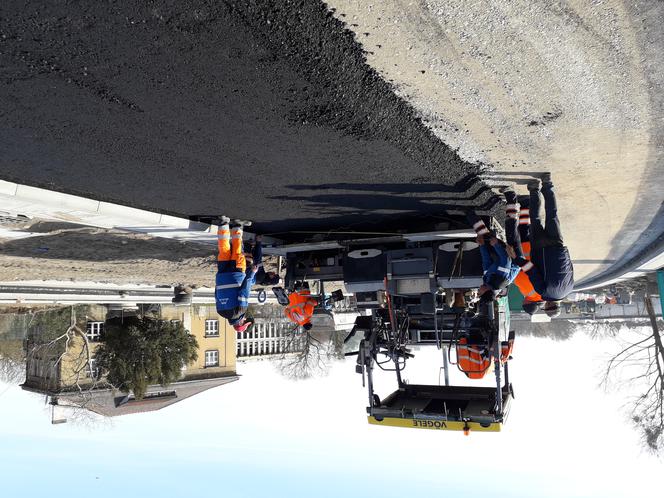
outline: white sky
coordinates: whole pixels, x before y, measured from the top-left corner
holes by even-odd
[[[93,430],[68,424],[52,426],[42,397],[12,387],[0,396],[0,459],[4,496],[154,496],[176,496],[210,494],[238,497],[277,496],[400,496],[434,492],[439,496],[474,497],[478,496],[551,497],[610,497],[659,496],[661,461],[644,452],[621,407],[625,395],[604,392],[597,387],[604,351],[617,347],[611,341],[597,342],[579,334],[567,342],[518,337],[510,373],[517,395],[503,433],[463,435],[459,433],[368,426],[366,419],[366,395],[352,358],[335,366],[327,378],[296,382],[285,380],[266,362],[240,364],[238,382],[209,391],[158,412],[121,417]],[[406,378],[437,382],[440,359],[434,351],[419,352],[408,368]],[[379,383],[379,394],[386,395],[394,386],[391,381]]]

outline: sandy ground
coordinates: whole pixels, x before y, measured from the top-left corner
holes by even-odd
[[[91,281],[121,284],[141,284],[170,285],[181,282],[209,287],[213,281],[216,269],[215,258],[209,248],[190,243],[182,243],[168,239],[152,238],[144,235],[71,225],[58,227],[48,223],[32,227],[31,231],[43,231],[45,235],[16,240],[0,240],[0,279],[4,281],[13,280],[56,280]]]
[[[651,0],[628,2],[612,0],[594,2],[535,0],[497,1],[411,0],[384,0],[378,3],[361,0],[330,0],[334,15],[349,27],[366,50],[368,63],[395,86],[396,92],[414,106],[427,126],[466,160],[487,163],[500,179],[521,179],[525,172],[552,171],[558,187],[559,211],[565,236],[575,262],[577,280],[607,267],[631,245],[651,221],[664,198],[664,124],[664,64],[661,56],[664,46],[661,20],[664,16],[664,3]]]

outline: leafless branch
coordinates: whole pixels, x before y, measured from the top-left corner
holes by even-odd
[[[632,386],[641,386],[641,394],[633,397],[631,401],[632,406],[629,411],[632,421],[639,430],[646,449],[658,454],[664,447],[664,347],[652,305],[651,299],[648,295],[644,301],[650,318],[652,331],[644,338],[629,345],[613,356],[608,363],[602,379],[602,384],[607,385],[611,377],[616,377],[618,371],[624,368],[641,368],[639,373],[622,379],[620,383]]]
[[[292,334],[288,339],[285,351],[281,356],[278,362],[278,368],[281,374],[290,379],[299,380],[326,375],[330,367],[329,363],[332,353],[330,344],[321,341],[308,331],[305,331],[299,334]]]
[[[34,364],[39,376],[49,380],[51,373],[64,370],[64,363],[66,358],[67,377],[63,380],[65,391],[74,391],[61,395],[53,395],[53,403],[67,409],[67,420],[78,422],[88,426],[100,417],[88,410],[94,402],[93,392],[100,387],[101,382],[99,377],[92,369],[93,354],[88,337],[77,325],[76,310],[71,306],[69,325],[65,331],[54,338],[42,343],[38,342],[28,351],[28,363]],[[54,386],[48,385],[48,390],[54,389],[58,392],[62,386],[58,385]]]

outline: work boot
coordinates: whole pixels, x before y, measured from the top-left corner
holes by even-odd
[[[466,219],[478,236],[482,236],[486,239],[493,237],[491,230],[487,227],[485,223],[473,210],[466,211]]]
[[[252,225],[252,222],[247,220],[234,219],[233,221],[233,225],[236,226],[243,226],[241,227],[247,226],[247,227]]]
[[[454,296],[453,307],[456,308],[465,308],[465,301],[463,292],[457,291],[454,292]]]
[[[527,185],[528,190],[531,191],[540,191],[541,189],[541,185],[542,183],[540,179],[534,179],[530,181],[529,181]]]
[[[543,186],[552,186],[553,184],[552,185],[551,173],[549,172],[545,172],[540,176]]]
[[[505,197],[506,202],[509,204],[513,204],[517,203],[517,197],[516,193],[513,189],[512,187],[507,186],[501,188],[500,191]]]
[[[223,216],[191,216],[190,219],[197,222],[211,225],[215,225],[220,226],[229,223],[230,218]]]

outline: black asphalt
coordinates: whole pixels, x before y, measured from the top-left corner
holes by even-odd
[[[424,214],[440,215],[446,207],[492,203],[490,191],[474,181],[478,167],[465,163],[429,131],[387,83],[365,64],[364,52],[351,33],[317,1],[185,1],[31,2],[4,0],[0,3],[0,174],[1,178],[180,215],[221,213],[254,220],[258,231],[273,233],[286,230],[377,227],[404,218],[422,219]]]

